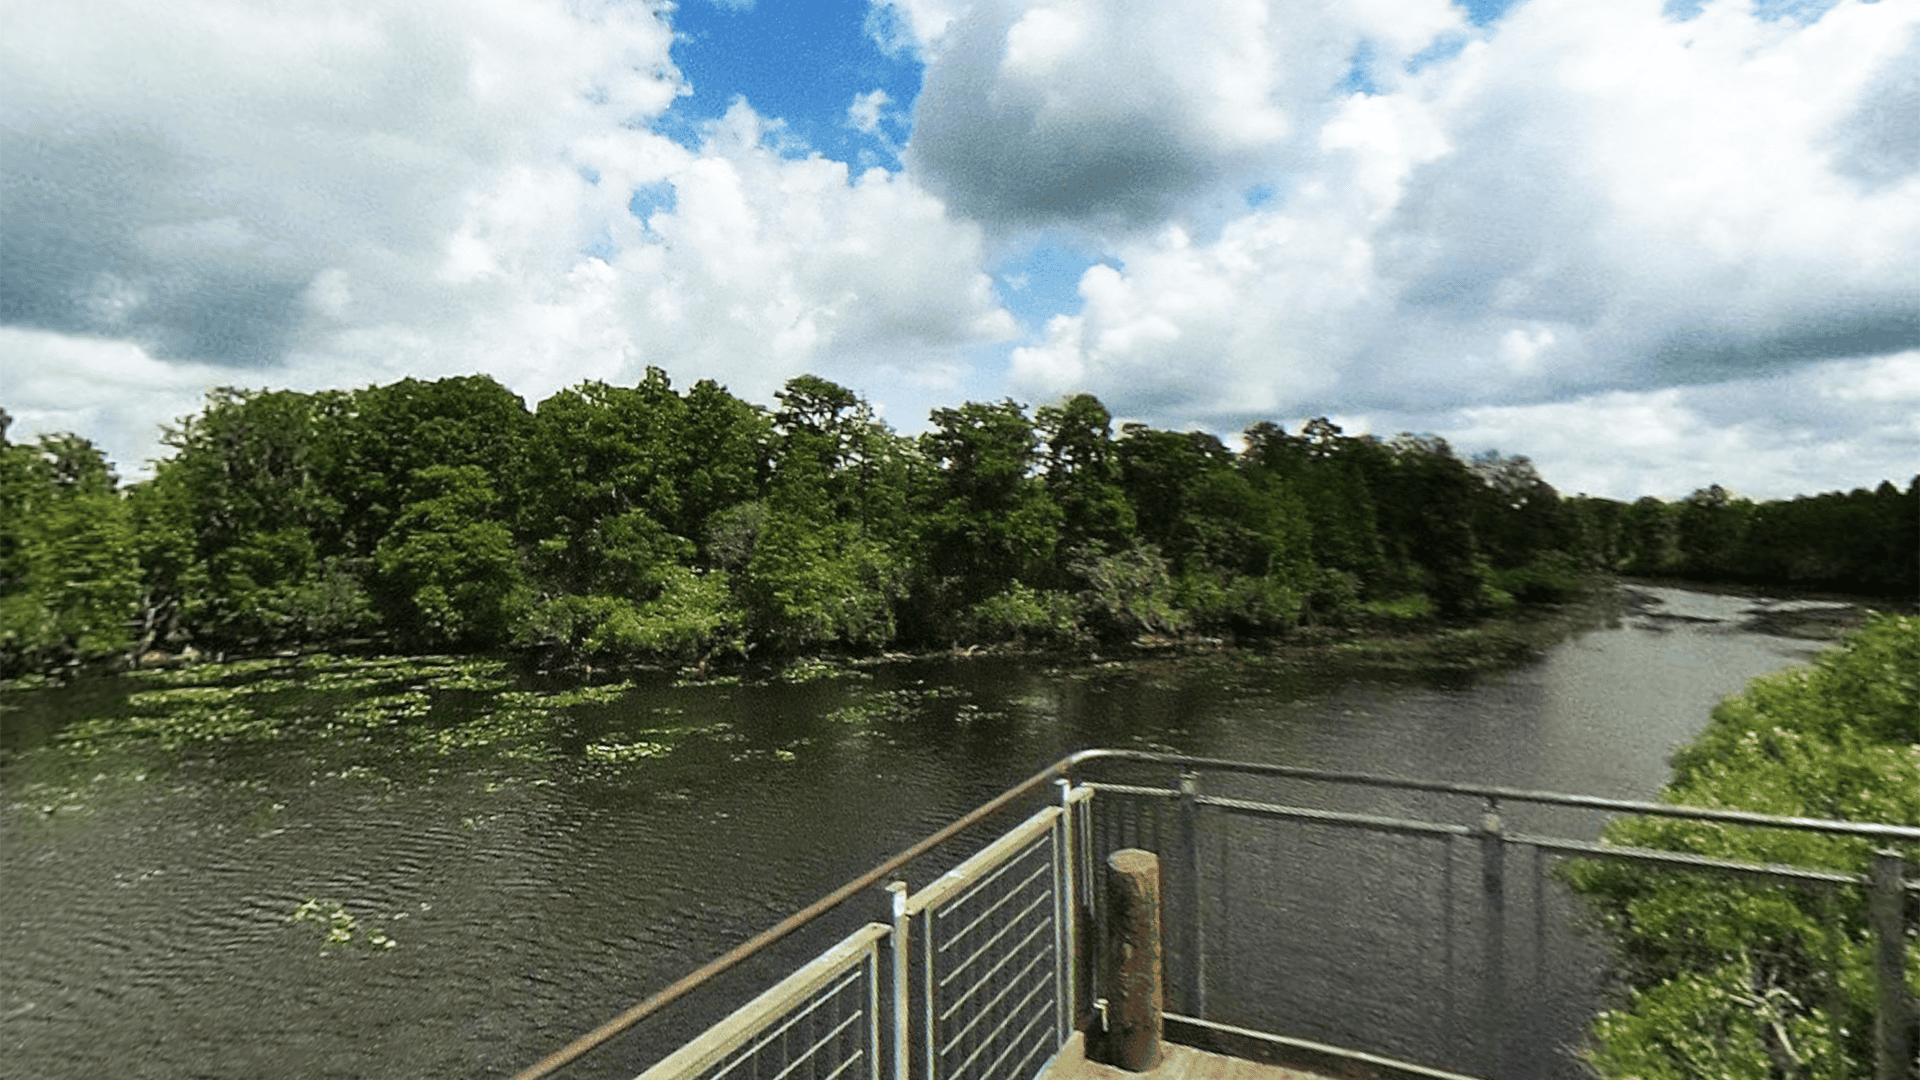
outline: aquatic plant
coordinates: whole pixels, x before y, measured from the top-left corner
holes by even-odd
[[[310,897],[298,906],[288,918],[289,922],[312,922],[323,928],[325,932],[321,951],[352,944],[359,929],[358,919],[340,901]],[[383,928],[374,928],[364,936],[365,945],[375,949],[386,950],[397,947],[397,943]]]

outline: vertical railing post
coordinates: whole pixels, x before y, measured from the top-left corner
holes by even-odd
[[[886,886],[892,898],[892,925],[891,942],[892,964],[892,1028],[893,1080],[910,1080],[910,1032],[911,1024],[909,984],[910,955],[909,950],[909,917],[907,913],[908,883],[897,880]]]
[[[1070,779],[1062,778],[1055,781],[1059,787],[1062,812],[1059,822],[1061,840],[1057,849],[1061,874],[1056,888],[1058,924],[1062,929],[1056,963],[1057,974],[1056,987],[1060,997],[1060,1018],[1059,1037],[1063,1041],[1070,1036],[1078,1020],[1077,995],[1078,965],[1078,895],[1076,889],[1075,861],[1078,842],[1075,833],[1075,794]]]
[[[1497,799],[1488,797],[1480,831],[1483,877],[1483,904],[1485,912],[1485,964],[1482,1032],[1487,1041],[1487,1064],[1491,1075],[1506,1075],[1505,1047],[1507,1042],[1505,1032],[1507,1017],[1504,855],[1505,841]]]
[[[868,989],[867,1015],[873,1020],[868,1026],[869,1044],[867,1050],[869,1066],[865,1073],[870,1080],[883,1080],[881,1046],[883,1036],[880,1006],[880,970],[877,942],[868,945],[866,958]]]
[[[1875,1025],[1875,1080],[1911,1080],[1914,1074],[1913,1016],[1906,987],[1907,954],[1905,916],[1905,861],[1898,852],[1882,849],[1873,854],[1868,912],[1874,939],[1874,968],[1877,993]]]
[[[921,1005],[923,1012],[919,1019],[923,1029],[925,1052],[925,1080],[939,1080],[940,1072],[938,1033],[936,1029],[935,938],[938,920],[932,908],[926,908],[923,932],[920,936],[923,943],[922,956],[923,995]]]
[[[1178,901],[1173,914],[1181,933],[1181,967],[1179,981],[1182,1005],[1188,1015],[1202,1019],[1206,1018],[1204,934],[1201,893],[1201,848],[1199,822],[1200,775],[1189,770],[1180,776],[1179,817],[1179,845],[1183,864]]]

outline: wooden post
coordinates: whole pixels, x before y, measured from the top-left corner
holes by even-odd
[[[1160,866],[1156,854],[1132,848],[1114,852],[1108,859],[1105,877],[1107,920],[1102,933],[1101,989],[1106,1008],[1095,1019],[1090,1041],[1095,1047],[1094,1060],[1133,1072],[1145,1072],[1159,1064],[1164,998],[1164,959],[1162,953]]]
[[[1915,1076],[1914,1066],[1913,1021],[1906,988],[1907,945],[1904,912],[1904,858],[1895,850],[1879,850],[1873,856],[1869,902],[1870,923],[1874,934],[1873,958],[1877,996],[1875,1039],[1875,1080],[1905,1080]]]

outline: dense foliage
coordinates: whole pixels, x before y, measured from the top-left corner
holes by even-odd
[[[1736,885],[1717,877],[1651,873],[1637,866],[1611,862],[1574,865],[1568,875],[1622,946],[1627,1000],[1596,1020],[1594,1062],[1605,1076],[1646,1078],[1799,1077],[1871,1074],[1874,994],[1864,901],[1857,889],[1831,899],[1819,891]],[[1717,708],[1707,729],[1677,755],[1665,798],[1677,804],[1920,826],[1920,618],[1880,618],[1810,667],[1763,677]],[[1855,839],[1641,818],[1620,821],[1608,829],[1609,842],[1739,860],[1867,873],[1872,845]],[[1909,961],[1910,989],[1920,993],[1920,964]],[[1920,843],[1902,850],[1909,866],[1920,865]]]
[[[126,503],[115,490],[116,479],[93,445],[71,435],[43,437],[34,444],[15,446],[6,441],[7,414],[0,410],[0,668],[47,665],[121,650],[130,639],[139,583],[133,533]]]
[[[1709,581],[1779,584],[1911,599],[1920,594],[1920,476],[1915,477],[1904,493],[1888,480],[1871,491],[1863,488],[1761,503],[1734,496],[1716,484],[1671,504],[1648,496],[1628,506],[1610,503],[1603,520],[1604,536],[1624,572],[1645,575],[1669,575]]]
[[[1295,434],[1259,423],[1238,452],[1208,434],[1114,425],[1107,408],[1085,393],[1033,411],[1008,400],[935,410],[922,436],[899,436],[854,392],[813,375],[790,380],[771,410],[744,402],[709,380],[680,392],[655,368],[634,387],[582,383],[529,408],[484,375],[323,392],[219,390],[166,436],[172,451],[149,481],[121,489],[92,445],[70,435],[0,449],[0,672],[149,648],[240,651],[359,639],[398,649],[497,649],[694,663],[713,657],[1004,641],[1086,643],[1180,634],[1259,636],[1372,617],[1455,618],[1566,593],[1590,570],[1714,567],[1727,551],[1780,553],[1759,527],[1778,504],[1746,508],[1736,528],[1703,509],[1560,498],[1523,457],[1460,458],[1438,438],[1349,436],[1324,419]],[[1828,537],[1816,515],[1791,518],[1829,560],[1791,562],[1806,575],[1893,584],[1914,564],[1888,514],[1912,511],[1913,497],[1886,486],[1872,501],[1873,526]]]

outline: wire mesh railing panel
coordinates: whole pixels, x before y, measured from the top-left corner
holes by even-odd
[[[853,1071],[865,1061],[869,1061],[873,1011],[870,1005],[872,973],[863,965],[789,1015],[745,1049],[701,1075],[706,1080],[831,1080],[847,1075],[871,1075],[871,1064],[864,1072]]]
[[[639,1080],[880,1080],[880,943],[890,932],[883,924],[868,924],[644,1073]]]
[[[926,1042],[937,1080],[981,1080],[985,1078],[1029,1076],[1059,1048],[1062,1025],[1062,927],[1059,831],[1050,827],[961,891],[927,908],[924,943]]]

